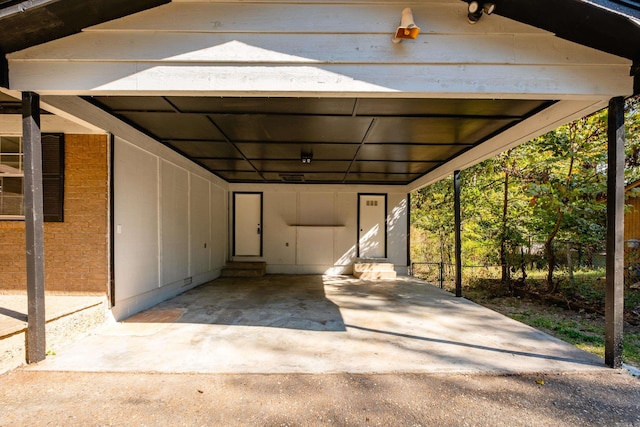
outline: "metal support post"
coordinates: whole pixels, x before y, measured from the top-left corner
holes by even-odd
[[[9,87],[9,75],[8,62],[5,55],[1,53],[0,54],[0,87],[10,88]]]
[[[624,151],[624,97],[615,97],[610,100],[608,116],[608,155],[607,200],[607,230],[606,253],[605,334],[605,363],[612,368],[621,368],[622,360],[624,294]]]
[[[455,279],[456,297],[462,297],[462,271],[461,248],[461,213],[460,190],[460,171],[456,170],[453,175],[454,191],[454,212],[455,234]]]
[[[26,251],[28,314],[27,347],[27,363],[34,363],[44,360],[46,356],[44,273],[44,243],[43,220],[42,154],[40,120],[39,95],[31,92],[24,92],[22,97],[23,115],[24,188],[24,202]]]

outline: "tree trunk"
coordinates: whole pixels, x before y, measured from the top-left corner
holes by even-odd
[[[570,282],[573,283],[574,279],[573,268],[573,261],[571,253],[571,245],[568,241],[566,244],[567,258],[567,265]]]
[[[527,276],[526,271],[526,262],[524,252],[524,246],[521,246],[520,249],[521,261],[520,265],[522,276],[522,282],[524,285]]]
[[[545,242],[545,250],[548,264],[547,285],[547,291],[551,293],[556,291],[556,286],[553,280],[553,274],[555,266],[556,257],[552,247],[552,243],[560,228],[565,213],[559,209],[557,215],[554,227],[552,231]],[[569,167],[565,183],[565,188],[569,188],[572,177],[573,167],[575,160],[575,152],[572,151],[570,159]],[[567,204],[568,202],[562,202]]]
[[[545,242],[545,253],[548,264],[548,270],[546,282],[547,284],[547,291],[551,293],[555,292],[556,288],[555,284],[553,280],[553,275],[555,267],[556,261],[556,256],[552,246],[553,241],[559,230],[564,214],[562,211],[559,211],[557,216],[556,221],[554,228],[547,238]]]

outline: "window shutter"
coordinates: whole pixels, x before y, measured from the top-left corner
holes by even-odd
[[[64,134],[42,134],[42,168],[43,190],[43,200],[44,222],[63,222],[64,216]]]

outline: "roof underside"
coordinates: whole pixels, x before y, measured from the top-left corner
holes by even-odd
[[[571,0],[567,1],[551,0],[491,0],[496,6],[496,14],[549,31],[564,39],[633,60],[640,60],[640,2],[633,0]]]
[[[322,183],[407,184],[549,105],[547,101],[528,100],[324,98],[233,98],[211,97],[110,97],[100,96],[92,98],[93,102],[230,182],[265,182],[270,183],[293,182]],[[311,163],[302,163],[309,156]]]
[[[77,33],[87,27],[149,9],[170,2],[170,0],[34,0],[27,1],[0,0],[0,52],[9,53]]]

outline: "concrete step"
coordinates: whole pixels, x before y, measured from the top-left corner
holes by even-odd
[[[395,271],[367,271],[363,272],[354,272],[354,277],[364,280],[392,280],[396,279],[397,275]]]
[[[222,270],[221,277],[260,277],[265,275],[266,271],[266,262],[245,262],[231,261],[226,263],[225,267]]]
[[[229,261],[225,264],[225,268],[230,269],[262,270],[266,270],[266,262],[247,262],[233,261]]]
[[[396,279],[397,275],[395,271],[393,263],[389,263],[387,259],[381,259],[359,259],[354,263],[353,272],[354,277],[365,280],[391,280]]]
[[[368,262],[370,263],[354,263],[354,272],[367,272],[388,271],[394,271],[394,264],[390,263],[374,263]]]

